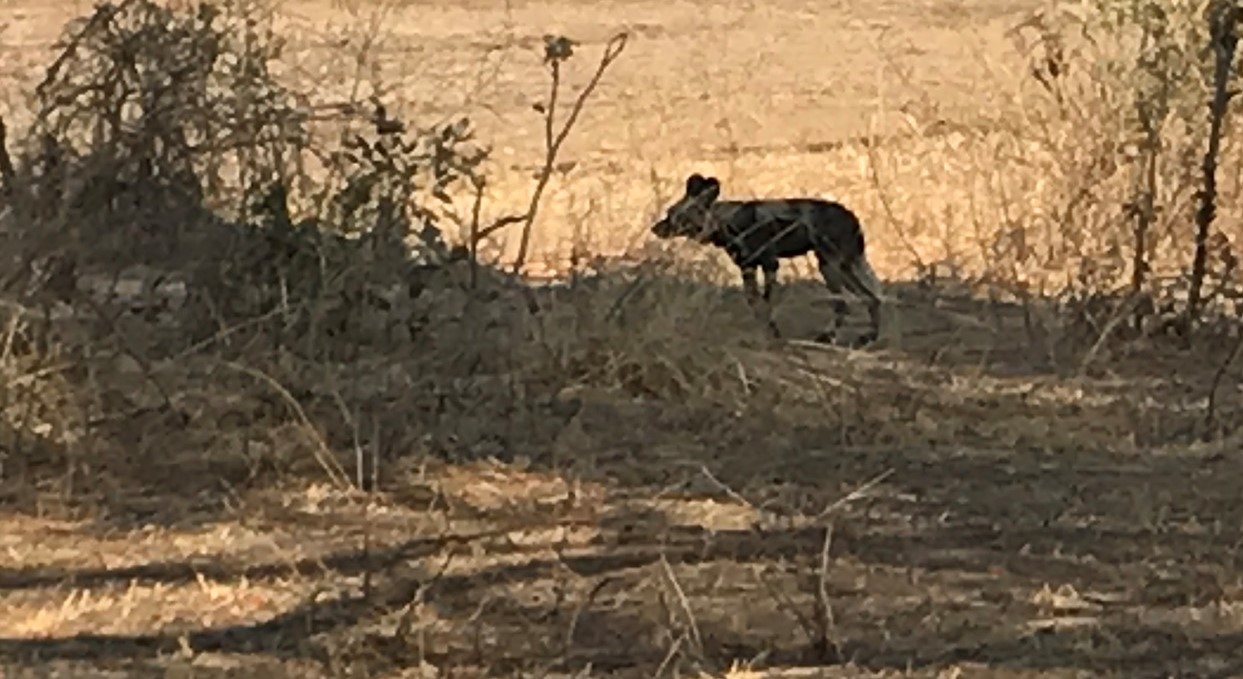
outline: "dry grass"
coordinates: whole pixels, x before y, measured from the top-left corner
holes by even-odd
[[[202,264],[233,257],[214,230],[176,256],[120,267],[101,255],[55,304],[5,300],[0,347],[0,664],[6,677],[45,672],[81,676],[239,673],[284,676],[932,676],[1236,675],[1243,632],[1243,583],[1237,572],[1240,374],[1229,344],[1206,334],[1190,353],[1161,338],[1105,339],[1108,313],[1093,326],[1065,312],[1069,293],[1113,291],[1129,274],[1116,255],[1126,229],[1119,215],[1135,184],[1116,143],[1127,130],[1073,75],[1064,82],[1073,107],[1061,107],[1032,81],[1008,31],[1037,3],[1006,0],[711,5],[697,2],[286,2],[277,7],[277,29],[287,40],[279,75],[324,103],[363,101],[378,84],[397,116],[422,123],[468,114],[493,145],[481,223],[525,211],[545,142],[535,103],[548,86],[539,56],[545,32],[580,40],[566,80],[581,87],[605,42],[620,29],[632,36],[569,137],[536,218],[526,282],[458,261],[419,279],[429,294],[349,316],[354,300],[308,303],[316,326],[272,329],[273,313],[225,322],[172,309],[143,315],[92,293],[167,273],[201,288]],[[719,254],[650,243],[646,229],[691,171],[717,174],[731,197],[817,195],[843,200],[864,219],[871,257],[891,296],[881,345],[861,352],[807,343],[830,313],[808,265],[787,268],[776,317],[793,341],[773,341],[749,312]],[[0,34],[4,119],[14,131],[30,123],[29,93],[62,22],[86,6],[9,1]],[[1170,160],[1157,202],[1167,207],[1153,230],[1155,275],[1185,270],[1193,180]],[[1223,150],[1219,225],[1228,252],[1236,240],[1243,146],[1229,133]],[[1166,131],[1172,159],[1201,141],[1177,124]],[[514,228],[483,244],[486,254],[513,257]],[[399,313],[423,319],[419,329],[391,330]],[[322,330],[345,313],[344,330]]]

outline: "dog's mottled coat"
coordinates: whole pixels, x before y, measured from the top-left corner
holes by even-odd
[[[793,198],[739,201],[719,200],[720,184],[717,179],[695,173],[686,180],[685,193],[650,230],[659,238],[683,237],[722,248],[740,269],[748,299],[753,303],[759,298],[769,303],[781,259],[814,253],[826,287],[836,296],[846,291],[867,301],[871,329],[859,340],[862,344],[874,341],[879,334],[880,284],[865,255],[865,242],[861,224],[854,213],[840,203],[812,198]],[[831,334],[835,336],[848,309],[845,300],[834,297],[835,323]],[[757,269],[764,272],[763,291],[757,286]]]

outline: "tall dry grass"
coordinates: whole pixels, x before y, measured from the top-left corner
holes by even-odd
[[[875,105],[858,130],[839,143],[796,142],[787,147],[756,142],[762,104],[755,102],[744,81],[718,78],[706,63],[698,79],[715,83],[710,106],[688,105],[681,97],[626,99],[628,125],[670,142],[668,152],[653,151],[640,131],[627,133],[633,147],[627,157],[592,163],[554,189],[538,238],[549,259],[565,262],[574,251],[590,250],[623,253],[637,248],[650,224],[692,169],[721,176],[727,194],[742,198],[817,194],[845,201],[863,215],[879,270],[891,279],[917,279],[935,270],[961,276],[1003,298],[1080,300],[1106,294],[1141,293],[1150,307],[1185,299],[1194,248],[1197,195],[1203,186],[1202,159],[1206,149],[1212,61],[1206,3],[1096,2],[1076,7],[1055,4],[1013,27],[1004,41],[967,35],[977,97],[968,111],[947,110],[936,87],[918,81],[919,58],[890,53],[876,70]],[[1238,144],[1228,120],[1219,166],[1219,211],[1209,240],[1211,288],[1234,295],[1233,244],[1237,239]],[[1093,310],[1092,326],[1101,331],[1112,311]],[[498,200],[503,201],[509,177],[502,173],[496,184]],[[1141,290],[1133,290],[1137,269],[1143,269]],[[1137,249],[1138,221],[1147,235]]]

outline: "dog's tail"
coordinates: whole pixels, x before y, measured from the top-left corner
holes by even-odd
[[[852,258],[847,267],[847,277],[856,285],[850,286],[856,288],[855,292],[871,298],[880,302],[883,292],[880,281],[874,270],[864,254],[861,253],[857,256]]]

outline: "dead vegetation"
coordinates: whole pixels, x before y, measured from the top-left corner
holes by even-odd
[[[290,45],[272,8],[251,0],[189,5],[121,0],[67,24],[23,111],[6,111],[0,146],[3,311],[0,319],[0,660],[5,672],[84,675],[236,672],[269,676],[599,675],[1032,676],[1237,675],[1243,589],[1237,567],[1240,418],[1237,241],[1240,147],[1230,106],[1236,10],[1219,2],[1098,2],[1077,13],[1052,5],[1016,28],[1017,45],[991,65],[1004,83],[971,120],[954,120],[908,70],[897,124],[815,150],[844,203],[859,212],[887,279],[887,317],[879,347],[858,352],[811,342],[831,313],[820,285],[783,284],[775,310],[788,340],[775,340],[748,313],[730,268],[711,252],[633,243],[631,223],[655,213],[688,168],[623,167],[648,202],[607,233],[608,211],[593,203],[575,219],[564,187],[593,168],[580,140],[635,97],[624,66],[654,29],[636,25],[581,44],[554,33],[508,46],[547,78],[536,90],[536,172],[508,172],[475,114],[422,115],[386,80],[376,33],[400,8],[375,7],[366,33],[350,36],[349,96],[339,101],[288,73]],[[725,144],[726,182],[759,180],[794,157],[744,148]],[[551,281],[530,274],[557,234],[569,242]]]

